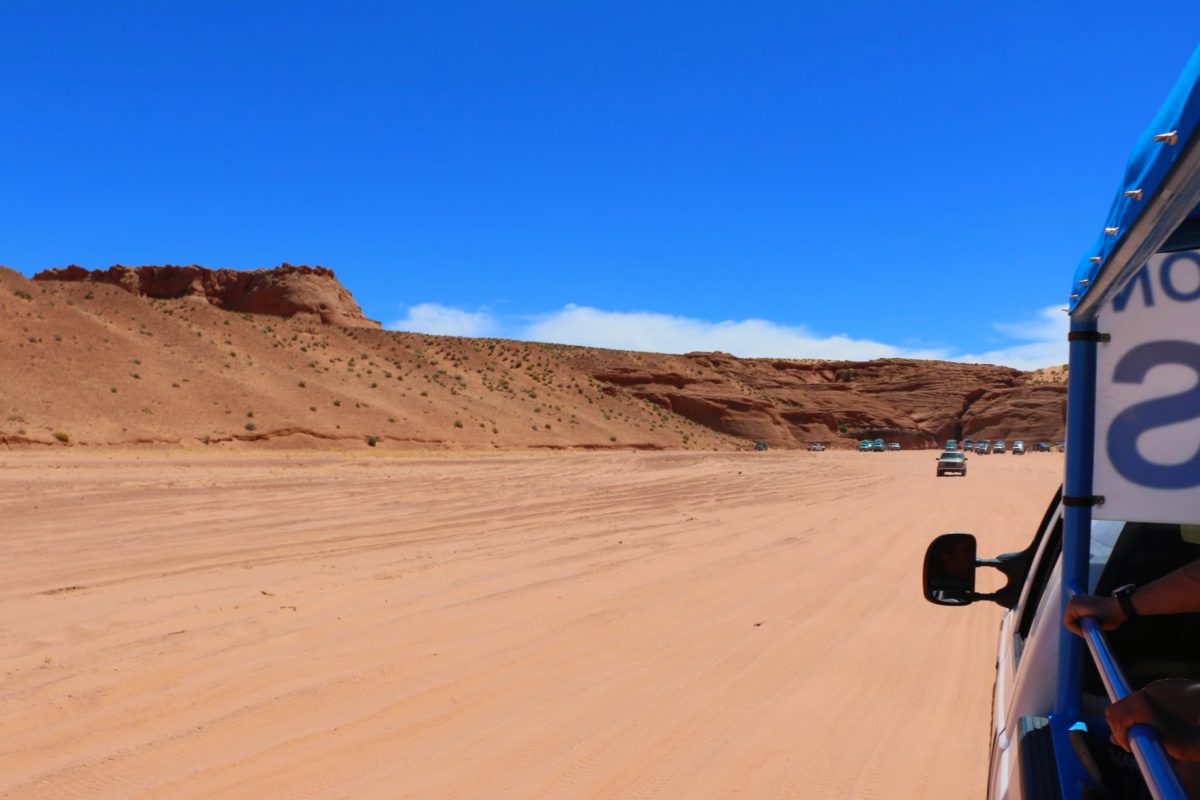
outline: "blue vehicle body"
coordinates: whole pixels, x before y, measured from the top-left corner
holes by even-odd
[[[1128,550],[1139,553],[1146,548],[1138,524],[1174,525],[1180,530],[1200,523],[1200,452],[1187,460],[1160,458],[1142,433],[1200,418],[1200,387],[1200,357],[1200,51],[1198,47],[1159,113],[1138,141],[1101,232],[1075,271],[1066,308],[1070,319],[1065,472],[1061,499],[1049,511],[1042,527],[1061,519],[1061,556],[1047,561],[1055,570],[1043,585],[1058,604],[1059,618],[1044,617],[1040,643],[1050,668],[1033,679],[1047,694],[1042,718],[1006,716],[1005,742],[993,745],[993,760],[1000,751],[1007,764],[992,764],[989,797],[1047,797],[1082,800],[1104,791],[1080,743],[1080,730],[1106,730],[1104,714],[1084,701],[1084,664],[1093,665],[1110,702],[1124,697],[1130,690],[1105,636],[1087,619],[1083,639],[1061,626],[1061,611],[1072,596],[1098,587],[1092,545],[1104,546],[1103,525],[1129,525],[1136,535]],[[1005,588],[986,596],[929,578],[934,556],[947,554],[969,534],[946,534],[929,547],[923,581],[927,599],[944,606],[992,599],[1011,611],[1027,601],[1030,577],[1004,558],[974,562],[1018,577],[1020,600]],[[1138,725],[1131,729],[1130,740],[1138,768],[1152,797],[1174,800],[1186,797],[1153,729]],[[1193,373],[1189,382],[1164,391],[1164,380],[1149,377],[1159,365]],[[1010,557],[1043,559],[1036,540],[1030,550]],[[950,541],[941,552],[934,548],[941,539]],[[1032,645],[1023,657],[1033,659]]]
[[[1139,272],[1153,255],[1171,244],[1171,249],[1193,249],[1200,245],[1200,137],[1200,51],[1198,47],[1158,114],[1136,145],[1102,231],[1077,268],[1069,294],[1070,329],[1067,437],[1064,496],[1079,499],[1065,504],[1063,539],[1063,600],[1087,586],[1089,547],[1095,499],[1093,481],[1096,454],[1097,348],[1102,340],[1096,319],[1105,303],[1131,288],[1136,291]],[[1085,641],[1073,635],[1060,635],[1056,701],[1051,723],[1060,788],[1064,798],[1082,797],[1083,787],[1092,783],[1071,748],[1069,729],[1081,721],[1082,669]],[[1185,797],[1152,730],[1144,728],[1136,733],[1135,752],[1142,772],[1154,797]]]

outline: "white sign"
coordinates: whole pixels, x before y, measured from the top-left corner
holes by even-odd
[[[1200,523],[1200,250],[1156,255],[1110,300],[1099,317],[1099,331],[1111,335],[1111,341],[1098,344],[1094,492],[1106,501],[1092,510],[1094,518],[1191,524]]]

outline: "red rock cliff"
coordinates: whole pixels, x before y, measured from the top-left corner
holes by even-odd
[[[740,359],[724,353],[692,353],[685,356],[645,356],[637,367],[614,363],[592,371],[594,379],[612,388],[669,410],[713,430],[749,440],[763,439],[773,447],[796,448],[814,440],[852,448],[860,438],[880,438],[899,442],[906,448],[935,448],[952,438],[1022,438],[1030,442],[1063,439],[1065,400],[1065,372],[1061,369],[1028,373],[1002,366],[894,359],[865,362]]]
[[[332,270],[322,267],[283,265],[275,268],[250,271],[212,270],[199,266],[148,266],[132,267],[117,265],[103,271],[90,271],[74,265],[40,272],[33,277],[37,281],[92,282],[115,285],[135,295],[161,299],[200,298],[224,310],[287,317],[302,313],[317,314],[324,322],[350,327],[380,327],[379,323],[365,318],[353,297],[337,280]]]

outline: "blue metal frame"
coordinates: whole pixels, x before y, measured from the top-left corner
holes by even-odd
[[[1090,498],[1094,494],[1095,412],[1097,388],[1097,336],[1081,336],[1069,344],[1066,458],[1063,497]],[[1080,797],[1093,782],[1076,755],[1069,739],[1069,729],[1081,720],[1083,650],[1085,641],[1061,628],[1059,634],[1059,658],[1054,711],[1050,719],[1062,797],[1069,799]],[[1064,505],[1062,569],[1064,609],[1073,595],[1088,592],[1092,512],[1089,504]],[[1185,796],[1154,730],[1141,724],[1130,730],[1130,741],[1147,785],[1156,800],[1184,800]],[[1082,625],[1092,654],[1113,703],[1129,695],[1129,688],[1094,620],[1085,619]],[[1071,319],[1071,333],[1095,334],[1099,326],[1094,314],[1085,319]]]
[[[1096,381],[1096,342],[1081,338],[1070,343],[1066,433],[1066,460],[1063,493],[1065,497],[1090,497],[1093,493],[1094,442]],[[1059,635],[1058,671],[1054,712],[1051,716],[1051,726],[1063,798],[1076,798],[1092,781],[1076,756],[1068,738],[1069,728],[1081,720],[1083,640],[1062,628]],[[1090,506],[1064,506],[1062,569],[1064,609],[1072,594],[1088,591],[1091,514]],[[1093,318],[1085,320],[1071,319],[1071,332],[1093,333],[1097,331],[1097,321]]]
[[[1070,287],[1071,333],[1096,333],[1098,311],[1186,220],[1200,219],[1200,50],[1198,46],[1160,111],[1135,147],[1101,234],[1079,265]],[[1077,337],[1070,341],[1064,497],[1092,498],[1097,378],[1097,337]],[[1081,718],[1084,641],[1063,629],[1059,631],[1055,705],[1050,720],[1063,798],[1077,799],[1091,783],[1070,744],[1067,731]],[[1064,505],[1062,569],[1064,607],[1074,593],[1088,592],[1091,507],[1087,503]],[[1136,732],[1139,764],[1155,797],[1182,797],[1155,733],[1147,727]],[[1088,641],[1099,670],[1119,672],[1098,630]],[[1119,688],[1128,693],[1122,677]]]

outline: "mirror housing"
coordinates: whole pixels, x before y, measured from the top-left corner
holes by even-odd
[[[975,578],[977,541],[970,533],[947,533],[939,536],[928,546],[925,556],[923,570],[923,594],[926,600],[937,605],[956,606],[968,605],[981,598],[975,594]]]
[[[1000,555],[993,559],[978,559],[976,538],[970,533],[946,533],[937,537],[927,548],[923,569],[923,596],[931,603],[946,606],[965,606],[977,601],[988,600],[1008,609],[1016,606],[1034,555],[1034,544],[1022,551]],[[991,593],[979,593],[975,591],[975,570],[980,566],[991,567],[1001,572],[1007,579],[1006,584],[998,591]]]

